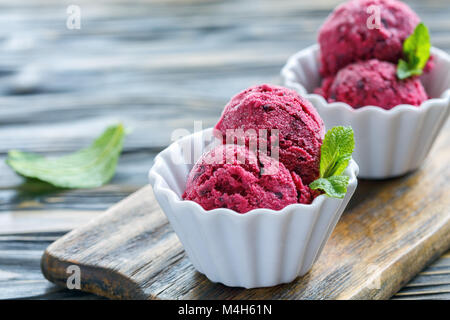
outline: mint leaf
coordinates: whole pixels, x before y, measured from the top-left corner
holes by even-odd
[[[312,182],[309,187],[314,190],[322,190],[327,196],[337,198],[343,198],[347,191],[347,187],[349,180],[348,176],[341,175],[348,165],[355,146],[354,135],[353,129],[350,127],[337,126],[326,132],[321,148],[320,171],[320,178]]]
[[[347,191],[347,187],[349,180],[348,176],[339,175],[337,176],[333,176],[326,178],[320,178],[314,181],[309,185],[311,189],[316,190],[318,189],[324,191],[327,196],[337,198],[344,198]]]
[[[327,178],[331,176],[340,175],[348,165],[355,146],[353,129],[350,127],[337,126],[328,131],[325,136],[321,149],[320,170],[320,178]]]
[[[400,59],[397,66],[397,77],[402,80],[412,76],[421,75],[426,64],[430,56],[431,43],[428,28],[423,23],[419,23],[416,27],[412,35],[411,35],[403,42],[403,51],[404,59]]]
[[[48,158],[35,154],[13,150],[8,153],[6,163],[19,174],[26,177],[35,178],[49,183],[57,187],[70,188],[92,188],[100,186],[109,181],[114,175],[117,163],[122,149],[125,132],[123,125],[119,124],[108,128],[87,148],[82,149],[75,153],[57,158]]]
[[[422,74],[422,69],[414,69],[413,67],[411,70],[406,61],[400,59],[397,67],[397,77],[402,80],[408,78],[412,76],[417,76]]]

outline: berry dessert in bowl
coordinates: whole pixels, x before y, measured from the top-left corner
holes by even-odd
[[[363,178],[380,179],[399,176],[420,168],[448,116],[450,108],[450,56],[442,50],[431,47],[427,28],[407,5],[398,0],[351,0],[340,5],[331,13],[319,30],[318,44],[301,51],[291,57],[281,72],[284,84],[300,93],[314,105],[327,127],[341,125],[353,127],[356,145],[353,156],[360,166],[359,176]]]
[[[353,130],[349,127],[334,127],[325,134],[324,123],[312,105],[293,90],[273,85],[261,85],[247,89],[232,98],[225,108],[216,126],[179,139],[158,155],[149,173],[149,177],[156,198],[181,242],[194,267],[214,282],[219,282],[229,286],[250,288],[271,286],[290,282],[309,271],[318,257],[357,186],[358,165],[350,158],[354,147]]]

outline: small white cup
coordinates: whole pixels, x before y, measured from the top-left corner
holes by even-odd
[[[350,125],[355,133],[356,148],[353,156],[360,168],[359,177],[375,179],[389,178],[399,176],[419,168],[422,164],[447,118],[450,110],[450,56],[443,51],[433,47],[431,53],[434,57],[435,66],[431,72],[420,77],[427,92],[432,98],[426,101],[419,107],[410,105],[399,105],[390,110],[386,110],[375,106],[370,106],[354,109],[346,103],[340,102],[328,103],[321,95],[311,93],[321,84],[321,77],[319,73],[319,48],[317,44],[303,50],[290,57],[281,72],[285,86],[294,89],[310,101],[316,108],[327,128],[339,125]]]
[[[209,138],[213,129],[207,129],[176,141],[158,155],[149,173],[149,178],[156,198],[181,242],[190,260],[198,271],[204,274],[213,282],[219,282],[229,286],[251,288],[272,286],[293,281],[297,276],[301,276],[308,272],[318,257],[357,186],[358,166],[352,159],[344,174],[350,177],[347,193],[343,199],[330,198],[321,194],[310,204],[292,204],[279,211],[267,209],[256,209],[243,214],[224,208],[207,211],[193,201],[183,200],[181,196],[185,188],[187,176],[198,158],[194,152],[187,157],[182,150],[193,150],[193,146],[206,150],[210,148]],[[193,161],[184,165],[178,160],[187,158]]]

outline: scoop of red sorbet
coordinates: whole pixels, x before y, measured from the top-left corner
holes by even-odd
[[[332,75],[348,64],[361,60],[377,59],[396,63],[402,55],[402,48],[404,40],[413,33],[416,26],[420,21],[419,17],[404,3],[394,0],[352,0],[342,4],[335,9],[326,20],[319,31],[318,41],[320,46],[321,71],[322,76]],[[380,20],[379,28],[371,28],[376,21],[371,18],[374,14],[379,8]],[[374,9],[368,9],[371,5]]]
[[[347,66],[339,71],[335,76],[329,77],[324,80],[320,89],[315,91],[323,96],[330,102],[340,101],[348,104],[354,108],[371,105],[380,107],[384,109],[390,109],[400,104],[409,104],[417,106],[429,98],[419,78],[414,77],[403,80],[398,79],[396,75],[396,65],[390,63],[373,59],[366,61],[358,62]]]
[[[225,107],[221,118],[215,127],[225,137],[230,130],[241,129],[245,132],[255,131],[259,136],[259,143],[267,142],[264,136],[259,135],[261,129],[267,130],[269,136],[277,128],[279,137],[279,161],[290,171],[294,171],[301,179],[304,184],[308,184],[318,178],[319,174],[320,150],[324,135],[324,123],[310,102],[300,96],[294,91],[283,87],[264,84],[247,89],[233,97]],[[246,144],[251,139],[246,136]],[[267,150],[271,149],[270,143]]]
[[[217,208],[227,208],[242,213],[259,208],[265,208],[279,210],[290,204],[299,202],[304,203],[311,203],[313,196],[310,188],[297,181],[295,183],[290,173],[283,165],[272,158],[262,154],[257,157],[255,153],[244,146],[236,145],[219,145],[202,156],[197,162],[189,174],[185,191],[182,199],[195,201],[206,210],[211,210]]]

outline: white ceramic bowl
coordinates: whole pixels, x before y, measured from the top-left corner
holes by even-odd
[[[385,110],[375,106],[370,106],[354,109],[347,104],[342,102],[329,103],[321,96],[317,94],[310,94],[320,85],[321,79],[319,72],[319,48],[317,44],[297,53],[289,58],[281,73],[285,86],[296,90],[316,107],[327,128],[339,125],[351,125],[355,133],[356,147],[353,156],[360,168],[359,177],[377,179],[399,176],[416,169],[423,163],[437,136],[449,114],[450,106],[450,56],[437,48],[432,48],[432,54],[435,60],[435,67],[432,71],[421,78],[425,88],[432,99],[425,101],[420,107],[409,105],[399,105],[390,110]]]
[[[292,204],[279,211],[267,209],[256,209],[242,215],[229,209],[215,209],[207,212],[195,202],[182,200],[181,196],[184,190],[188,174],[201,153],[194,154],[193,147],[198,146],[203,152],[211,147],[210,138],[212,129],[207,129],[176,141],[158,155],[149,173],[149,177],[156,198],[181,242],[190,260],[198,271],[204,274],[213,282],[219,282],[229,286],[250,288],[272,286],[283,283],[287,283],[308,272],[319,255],[357,186],[358,165],[352,160],[345,172],[350,178],[347,194],[344,199],[329,198],[324,195],[319,196],[310,205]],[[181,163],[180,159],[186,159],[188,164]]]

